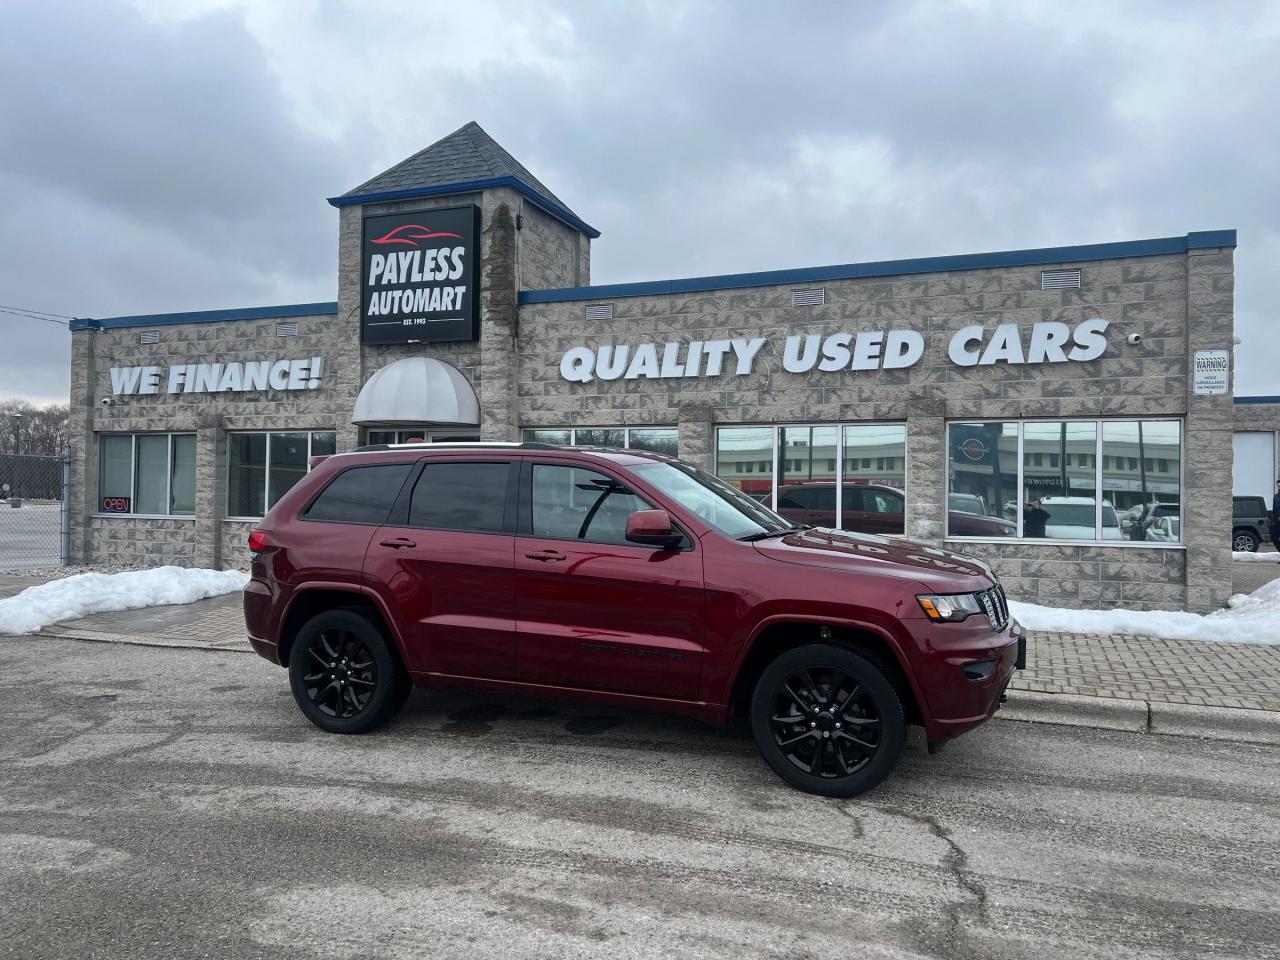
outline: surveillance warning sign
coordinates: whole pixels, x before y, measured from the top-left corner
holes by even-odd
[[[478,206],[468,205],[410,213],[370,217],[363,220],[361,338],[364,343],[477,341],[479,330],[478,264],[480,213]]]

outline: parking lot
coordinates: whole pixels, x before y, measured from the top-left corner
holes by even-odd
[[[790,791],[759,762],[745,728],[716,731],[692,722],[472,694],[415,695],[397,723],[373,736],[342,738],[321,734],[299,716],[280,670],[246,655],[23,638],[0,642],[0,692],[6,705],[0,764],[0,954],[19,957],[179,957],[831,957],[1160,957],[1280,955],[1280,849],[1273,819],[1280,755],[1274,748],[1004,722],[992,723],[930,758],[915,741],[894,778],[864,799],[837,802]]]

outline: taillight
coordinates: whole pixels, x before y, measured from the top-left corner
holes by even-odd
[[[254,529],[248,536],[248,547],[251,552],[256,554],[262,551],[267,543],[267,536],[265,532],[259,529]]]

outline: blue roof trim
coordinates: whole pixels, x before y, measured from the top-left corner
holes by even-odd
[[[1236,404],[1280,404],[1280,396],[1245,396],[1241,397],[1234,397],[1232,401]]]
[[[1130,257],[1142,257],[1184,253],[1189,249],[1236,246],[1236,230],[1224,230],[1188,234],[1188,236],[1072,246],[849,264],[752,273],[519,292],[518,303],[527,304],[608,299],[850,279],[1036,265],[1065,264]]]
[[[312,303],[179,313],[127,316],[97,319],[93,318],[79,318],[71,321],[69,326],[72,331],[89,329],[100,330],[145,326],[149,327],[196,323],[227,321],[268,319],[329,314],[337,314],[337,302],[318,302]]]
[[[422,197],[479,191],[487,188],[510,187],[553,216],[594,239],[600,236],[600,232],[575,215],[572,211],[536,190],[520,179],[512,176],[504,176],[492,178],[355,195],[346,195],[328,198],[328,203],[335,207],[384,202]]]

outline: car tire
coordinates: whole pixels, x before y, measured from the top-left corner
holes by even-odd
[[[362,733],[386,723],[401,709],[412,685],[391,642],[382,629],[361,612],[339,609],[321,613],[305,623],[294,638],[289,657],[290,686],[297,705],[311,722],[327,732],[347,734]]]
[[[779,776],[798,789],[823,796],[849,797],[864,793],[881,783],[895,767],[905,743],[905,722],[901,699],[882,666],[850,648],[834,644],[811,644],[787,650],[766,666],[756,684],[750,710],[753,734],[763,759]]]
[[[1232,536],[1233,541],[1232,546],[1233,551],[1244,552],[1256,552],[1260,546],[1260,541],[1257,535],[1251,531],[1246,529],[1235,529]]]

